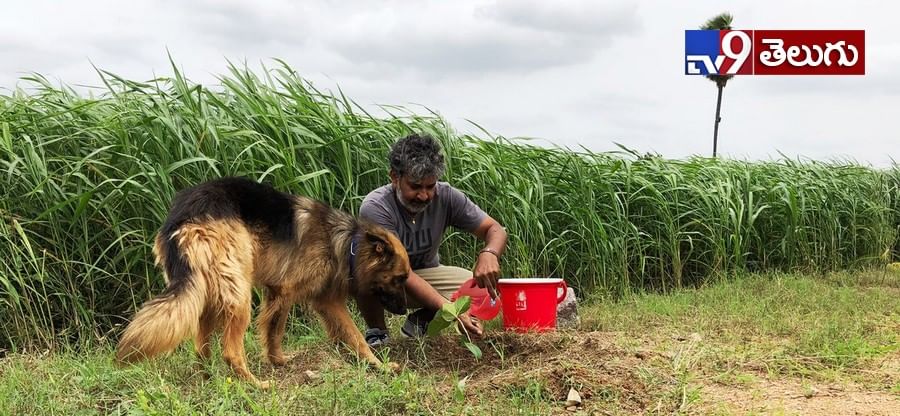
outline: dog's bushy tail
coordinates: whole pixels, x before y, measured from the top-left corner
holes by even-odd
[[[197,333],[200,317],[206,305],[206,282],[201,278],[196,277],[181,254],[174,239],[157,238],[157,259],[165,266],[167,277],[168,287],[162,294],[144,304],[124,331],[117,347],[116,360],[120,365],[134,362],[174,350],[184,339]]]

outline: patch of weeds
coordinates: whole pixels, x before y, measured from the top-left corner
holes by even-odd
[[[555,400],[552,393],[546,387],[542,380],[528,379],[523,384],[517,385],[512,385],[507,387],[507,395],[514,403],[531,405],[544,402]]]
[[[591,401],[598,401],[603,403],[612,404],[616,404],[620,402],[621,392],[620,390],[613,388],[604,386],[599,388],[595,390],[591,398]]]
[[[730,370],[716,375],[712,377],[712,381],[724,385],[733,386],[750,387],[758,383],[758,379],[755,375],[734,370]]]
[[[646,385],[651,386],[660,384],[663,382],[663,378],[656,373],[652,368],[642,366],[637,368],[637,374],[640,380]]]
[[[675,414],[681,414],[690,413],[691,409],[697,404],[699,403],[702,396],[701,387],[692,385],[689,382],[688,377],[680,377],[679,379],[678,386],[671,391],[672,396],[671,399],[676,403]]]

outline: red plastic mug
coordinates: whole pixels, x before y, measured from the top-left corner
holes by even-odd
[[[534,331],[541,332],[556,329],[557,306],[565,297],[567,290],[567,286],[563,280],[558,278],[523,278],[521,279],[500,279],[498,283],[503,314],[504,329],[521,332]]]
[[[500,299],[491,299],[489,293],[486,289],[477,287],[477,284],[474,279],[469,279],[461,285],[459,289],[451,295],[451,301],[455,301],[462,296],[469,296],[471,299],[469,314],[483,321],[487,321],[492,319],[500,312]]]

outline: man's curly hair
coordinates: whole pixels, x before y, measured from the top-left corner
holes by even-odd
[[[406,175],[415,182],[427,177],[433,176],[437,178],[441,177],[445,169],[445,164],[440,145],[434,138],[428,135],[411,134],[397,141],[391,148],[389,156],[391,169],[400,176]]]

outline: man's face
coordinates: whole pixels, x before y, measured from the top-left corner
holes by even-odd
[[[414,182],[406,175],[401,176],[392,171],[390,175],[397,199],[406,210],[413,214],[417,214],[425,210],[434,197],[436,190],[437,177],[432,176],[426,177]]]

